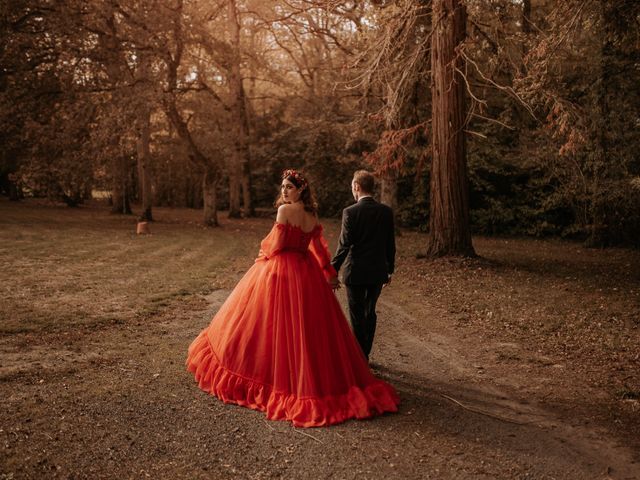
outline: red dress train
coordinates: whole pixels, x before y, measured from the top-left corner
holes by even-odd
[[[270,420],[290,420],[295,426],[310,427],[331,425],[352,418],[362,419],[387,412],[396,412],[399,398],[392,386],[374,377],[327,280],[337,274],[331,265],[327,244],[322,235],[322,227],[318,224],[310,233],[289,224],[275,223],[269,234],[263,239],[259,256],[232,292],[210,323],[190,345],[186,364],[202,389],[224,401],[263,411]]]

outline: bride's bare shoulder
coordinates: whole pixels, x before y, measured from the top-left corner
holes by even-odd
[[[276,222],[281,223],[287,223],[291,215],[292,208],[292,204],[283,204],[279,206],[277,211]]]

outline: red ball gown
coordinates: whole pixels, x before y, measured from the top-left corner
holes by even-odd
[[[312,427],[334,424],[353,418],[362,419],[397,410],[399,398],[393,386],[373,376],[327,279],[336,276],[320,224],[309,233],[291,224],[275,223],[269,234],[262,240],[260,253],[254,264],[240,281],[210,323],[190,345],[186,365],[195,376],[200,388],[222,400],[265,412],[270,420],[290,420],[295,426]]]

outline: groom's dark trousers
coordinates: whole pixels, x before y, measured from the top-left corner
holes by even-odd
[[[347,296],[351,323],[354,334],[360,345],[364,354],[368,358],[371,351],[377,323],[376,306],[377,301],[382,289],[382,284],[374,284],[370,285],[346,285]]]
[[[395,250],[395,241],[393,213],[390,207],[377,202],[372,197],[363,197],[355,204],[343,210],[342,227],[338,247],[331,263],[338,272],[343,266],[343,279],[347,292],[351,325],[364,354],[369,357],[377,323],[376,304],[383,285],[389,281],[389,276],[394,272]]]

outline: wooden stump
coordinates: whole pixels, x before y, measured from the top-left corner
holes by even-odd
[[[151,234],[148,222],[144,221],[142,221],[137,223],[137,228],[136,232],[138,235],[145,234]]]

